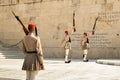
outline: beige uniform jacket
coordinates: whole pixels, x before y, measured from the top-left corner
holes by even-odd
[[[80,44],[81,44],[83,50],[88,49],[89,49],[89,43],[87,43],[87,38],[83,37],[81,40]]]

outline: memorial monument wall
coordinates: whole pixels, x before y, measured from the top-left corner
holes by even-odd
[[[23,31],[22,27],[18,21],[15,18],[12,13],[13,10],[17,16],[18,15],[26,27],[27,28],[28,23],[31,22],[35,22],[38,28],[39,36],[40,36],[44,54],[45,57],[54,58],[59,58],[64,57],[64,49],[60,48],[60,43],[62,39],[64,36],[64,30],[66,29],[70,30],[72,29],[73,21],[73,12],[75,12],[75,22],[77,31],[75,32],[71,35],[72,39],[72,48],[70,57],[75,58],[82,58],[82,52],[80,44],[80,40],[83,35],[83,32],[88,32],[89,34],[88,36],[90,40],[90,43],[91,47],[89,51],[88,57],[92,59],[101,58],[120,58],[120,0],[0,0],[0,39],[1,45],[13,45],[19,42],[24,36],[25,35]],[[97,17],[98,17],[98,19],[96,23],[96,28],[95,35],[92,35],[91,32],[94,24]]]

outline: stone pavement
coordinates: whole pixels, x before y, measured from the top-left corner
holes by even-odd
[[[98,64],[97,65],[96,60],[90,60],[90,62],[81,62],[83,61],[78,59],[76,60],[77,59],[71,60],[73,61],[69,64],[65,64],[64,61],[64,59],[45,59],[44,61],[45,65],[45,69],[44,71],[40,71],[38,75],[38,79],[36,80],[120,80],[120,67],[118,66],[104,65]],[[23,61],[23,59],[0,59],[0,80],[25,80],[25,71],[22,71],[21,68]]]

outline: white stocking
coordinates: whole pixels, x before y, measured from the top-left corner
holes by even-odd
[[[65,52],[65,61],[68,61],[69,49],[66,49]]]

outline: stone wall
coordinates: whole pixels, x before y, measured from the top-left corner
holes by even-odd
[[[45,58],[46,57],[52,57],[54,58],[59,57],[63,57],[64,55],[64,50],[60,48],[59,47],[61,41],[64,35],[64,31],[66,28],[70,30],[72,29],[73,22],[73,11],[75,11],[76,17],[75,15],[76,25],[77,31],[76,32],[72,34],[72,44],[71,57],[74,58],[82,58],[82,53],[83,53],[80,47],[80,40],[82,36],[83,32],[88,32],[91,46],[91,48],[89,52],[89,58],[120,58],[120,26],[119,28],[120,22],[120,1],[118,0],[0,0],[0,42],[8,45],[12,45],[17,43],[18,42],[23,38],[24,34],[22,27],[12,14],[13,10],[20,18],[23,22],[26,27],[29,22],[35,22],[37,25],[43,48]],[[95,20],[98,16],[99,18],[96,24],[96,31],[95,35],[91,35],[91,31],[93,27]]]

